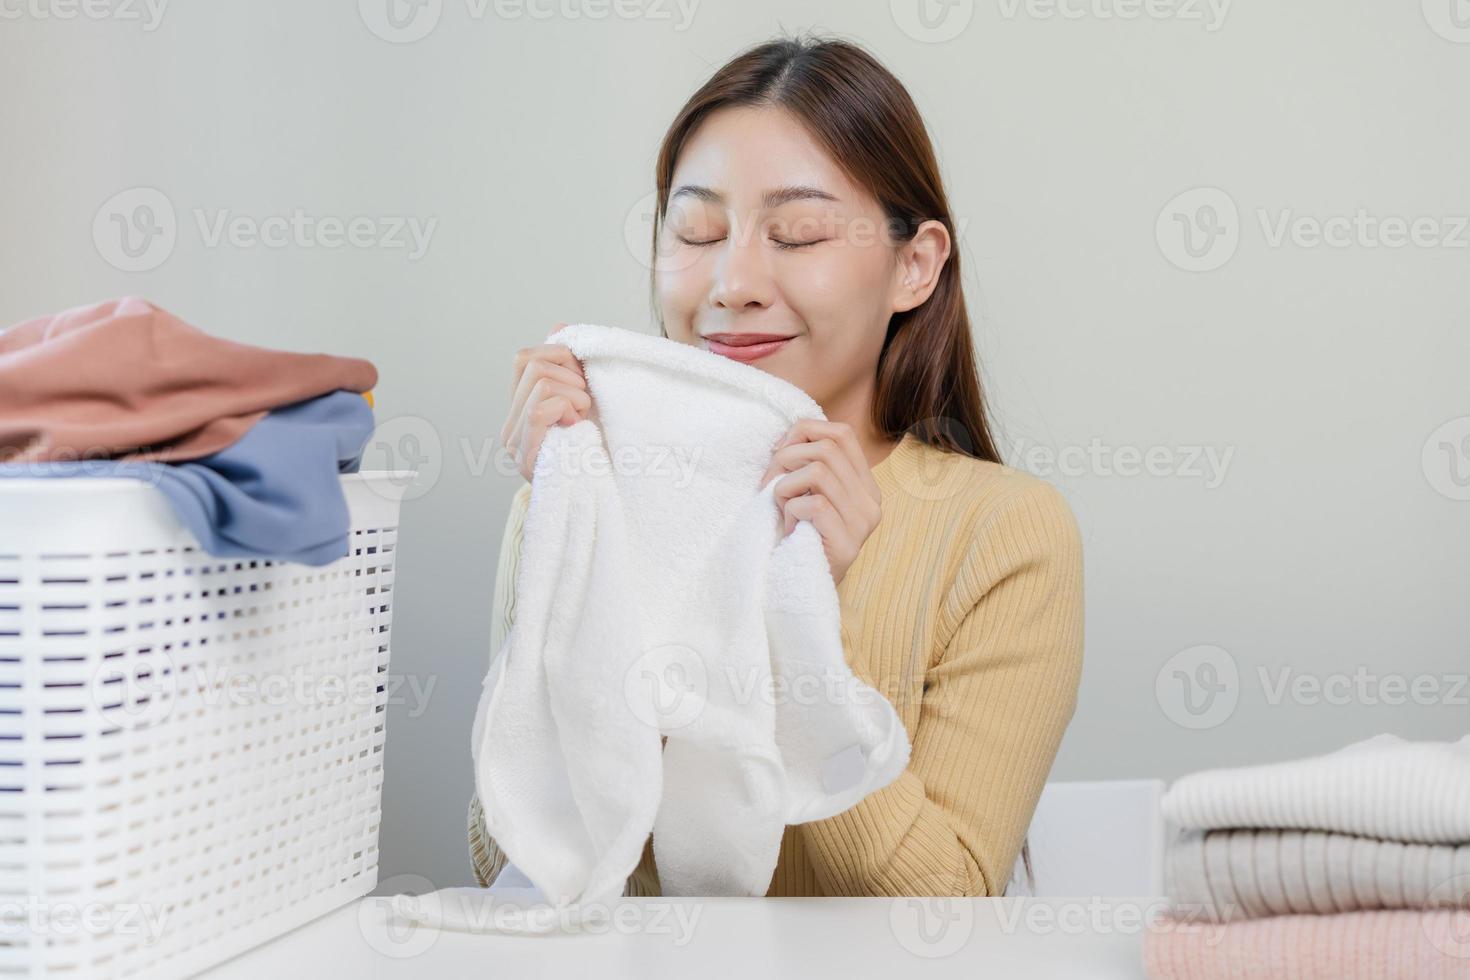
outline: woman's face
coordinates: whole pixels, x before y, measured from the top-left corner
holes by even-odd
[[[720,109],[703,122],[686,143],[675,169],[655,267],[658,299],[666,332],[673,339],[753,364],[802,388],[832,415],[834,407],[868,397],[890,317],[927,299],[948,250],[948,236],[938,222],[907,244],[891,238],[882,208],[866,191],[853,184],[789,113],[780,108]],[[739,346],[757,336],[775,338],[774,342]]]

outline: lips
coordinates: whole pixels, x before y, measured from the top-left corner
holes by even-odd
[[[705,336],[705,340],[711,352],[736,360],[747,362],[755,361],[779,350],[794,338],[784,335],[753,333],[716,333]]]

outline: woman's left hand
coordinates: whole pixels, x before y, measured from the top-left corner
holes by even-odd
[[[868,537],[881,520],[881,494],[853,429],[844,423],[803,418],[793,425],[779,444],[759,485],[763,488],[773,476],[779,477],[773,494],[783,516],[783,534],[789,534],[799,520],[809,520],[821,536],[834,583],[840,583]]]

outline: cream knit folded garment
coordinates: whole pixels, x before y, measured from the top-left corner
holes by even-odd
[[[1228,921],[1294,913],[1330,913],[1379,909],[1470,908],[1470,846],[1414,844],[1316,831],[1238,829],[1217,831],[1186,831],[1170,844],[1166,866],[1168,896],[1178,912],[1198,915],[1206,921]]]
[[[1182,828],[1202,830],[1240,828],[1319,830],[1406,842],[1434,844],[1470,844],[1470,734],[1455,742],[1412,742],[1392,734],[1381,734],[1325,755],[1270,764],[1210,770],[1184,776],[1171,785],[1162,800],[1163,817]]]

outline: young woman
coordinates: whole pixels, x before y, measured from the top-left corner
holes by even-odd
[[[962,288],[954,225],[927,132],[904,86],[866,52],[844,41],[784,39],[760,45],[723,66],[685,105],[665,136],[657,162],[652,301],[664,336],[753,364],[802,388],[821,405],[829,421],[797,423],[775,451],[768,473],[788,530],[803,518],[819,530],[842,603],[843,640],[851,668],[895,705],[912,741],[911,765],[897,780],[836,817],[787,828],[768,895],[1003,895],[1063,733],[1075,710],[1082,658],[1083,599],[1081,537],[1063,497],[1050,484],[1001,464],[984,408]],[[545,344],[521,350],[515,360],[512,405],[501,436],[527,480],[546,429],[585,418],[591,404],[579,363],[565,347]],[[529,483],[516,494],[500,555],[492,649],[498,649],[513,619],[513,585]],[[485,832],[478,799],[471,799],[471,855],[481,884],[492,882],[506,861]],[[659,894],[651,843],[628,882],[627,895]]]

